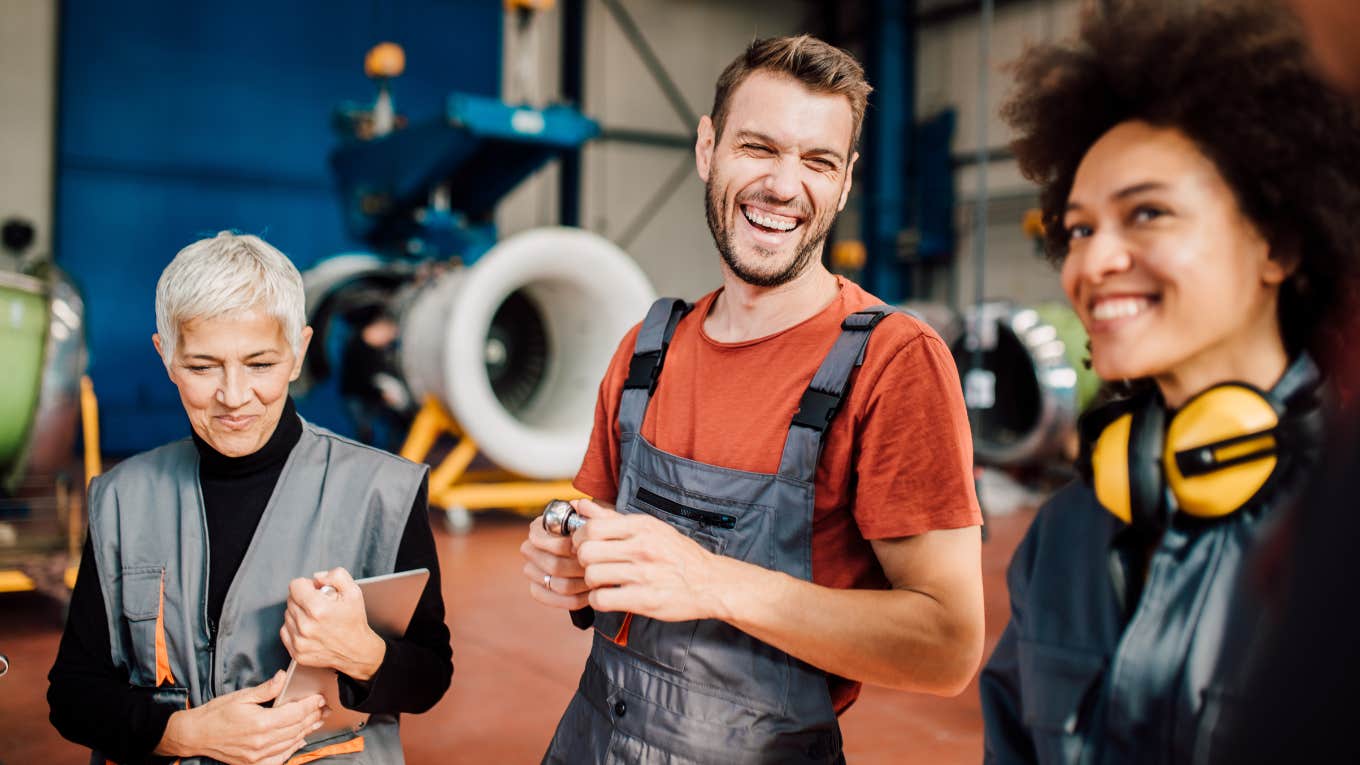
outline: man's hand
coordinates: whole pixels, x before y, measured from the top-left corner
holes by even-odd
[[[177,711],[170,716],[164,735],[154,751],[158,755],[176,757],[207,757],[232,765],[281,765],[305,744],[305,736],[322,726],[324,702],[320,695],[312,695],[271,709],[259,705],[274,699],[283,690],[285,673],[281,671],[267,682],[217,697],[200,707]]]
[[[542,515],[530,522],[528,538],[522,544],[520,550],[525,560],[522,572],[530,582],[529,592],[534,599],[547,606],[571,610],[577,610],[588,605],[587,593],[589,589],[584,580],[584,570],[575,557],[572,539],[552,534],[546,530]],[[586,500],[574,500],[570,503],[579,513]],[[593,507],[600,507],[596,503],[590,502]]]
[[[590,589],[587,602],[598,611],[625,611],[660,620],[671,622],[723,617],[725,610],[718,594],[718,572],[726,559],[712,553],[665,522],[644,513],[620,514],[587,500],[581,500],[576,509],[589,520],[572,538],[577,558],[584,570],[584,582]]]
[[[290,655],[301,665],[332,668],[360,682],[367,682],[378,669],[386,653],[386,643],[368,625],[362,592],[345,568],[337,568],[314,574],[312,579],[298,578],[290,582],[284,624],[279,634]],[[334,592],[322,591],[325,586],[333,588]]]

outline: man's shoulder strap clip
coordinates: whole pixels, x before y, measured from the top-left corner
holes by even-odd
[[[849,315],[844,319],[841,326],[842,330],[856,331],[870,331],[888,315],[889,311],[883,310],[858,311]]]
[[[799,403],[799,407],[792,420],[792,425],[799,425],[820,432],[824,431],[833,419],[838,411],[843,399],[843,395],[823,392],[810,387],[804,391]]]
[[[895,309],[884,305],[846,315],[841,325],[843,337],[838,339],[828,357],[800,399],[799,407],[791,423],[823,433],[836,415],[844,400],[850,371],[862,363],[869,335],[880,322]]]
[[[671,339],[679,322],[693,306],[682,300],[673,298],[661,298],[653,305],[639,333],[635,351],[630,361],[628,374],[624,384],[624,390],[635,389],[647,390],[649,397],[655,390]]]
[[[628,375],[624,384],[624,389],[645,389],[650,393],[654,391],[662,365],[662,350],[653,351],[634,354],[630,362]]]

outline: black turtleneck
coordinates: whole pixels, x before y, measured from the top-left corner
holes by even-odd
[[[49,675],[50,720],[62,735],[121,763],[172,761],[152,755],[175,708],[155,703],[150,690],[128,684],[128,673],[112,663],[104,600],[91,543],[87,537],[57,658]],[[341,675],[342,703],[351,708],[372,713],[424,712],[447,690],[452,672],[450,634],[445,622],[437,556],[427,516],[427,489],[422,485],[411,511],[397,552],[395,571],[424,567],[432,572],[406,633],[401,640],[388,640],[386,656],[377,673],[364,686]],[[199,477],[208,532],[209,564],[208,599],[209,628],[214,634],[227,592],[246,553],[283,468],[303,429],[290,398],[272,435],[262,449],[243,457],[226,457],[196,435],[192,436],[199,458]]]
[[[210,632],[214,634],[230,584],[243,559],[289,455],[301,436],[301,422],[289,397],[276,429],[264,446],[252,454],[240,457],[228,457],[218,452],[196,433],[191,434],[199,457],[199,477],[209,542],[208,618]]]

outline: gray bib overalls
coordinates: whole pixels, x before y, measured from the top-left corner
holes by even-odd
[[[669,623],[631,614],[595,613],[596,637],[578,688],[563,717],[543,761],[549,763],[842,763],[841,737],[825,673],[723,622],[708,620]],[[616,503],[619,513],[651,513],[713,552],[811,581],[811,546],[815,473],[824,432],[839,407],[875,324],[893,309],[882,305],[847,316],[835,343],[804,394],[789,430],[777,474],[767,474],[727,469],[682,458],[659,450],[640,435],[643,419],[661,371],[671,336],[689,306],[676,299],[662,299],[653,305],[639,333],[619,409],[622,458]]]

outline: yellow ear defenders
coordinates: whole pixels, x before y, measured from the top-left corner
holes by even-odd
[[[1207,519],[1229,515],[1248,504],[1269,485],[1285,464],[1316,460],[1325,424],[1319,370],[1306,353],[1298,356],[1268,394],[1240,381],[1207,388],[1175,412],[1169,412],[1155,392],[1111,402],[1083,414],[1079,424],[1083,447],[1077,466],[1094,490],[1099,503],[1117,517],[1147,532],[1159,533],[1174,512]]]
[[[1169,417],[1158,399],[1150,395],[1142,405],[1114,417],[1101,430],[1091,450],[1090,460],[1096,497],[1104,507],[1127,523],[1158,525],[1168,513],[1162,505],[1167,489],[1174,504],[1170,509],[1206,519],[1228,515],[1249,502],[1271,478],[1278,464],[1280,411],[1267,395],[1245,383],[1226,383],[1202,391]]]

